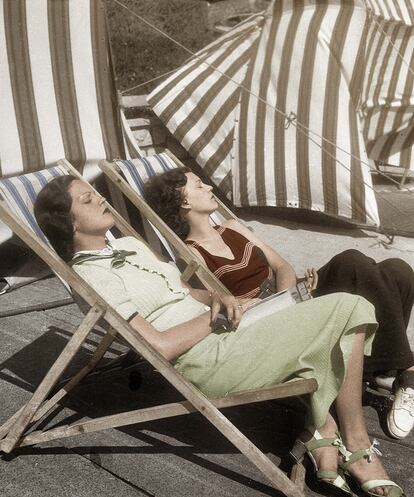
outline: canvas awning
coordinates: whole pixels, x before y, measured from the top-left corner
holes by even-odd
[[[414,10],[409,0],[387,1],[295,1],[274,1],[267,11],[253,16],[202,50],[151,93],[149,102],[155,112],[221,190],[238,206],[269,206],[306,208],[361,224],[379,226],[378,209],[371,181],[370,167],[374,167],[372,158],[413,168],[411,157],[414,138],[413,104]]]

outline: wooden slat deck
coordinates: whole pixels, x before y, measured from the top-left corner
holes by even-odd
[[[0,459],[0,486],[5,497],[25,495],[75,495],[79,497],[104,497],[108,495],[174,497],[189,495],[228,497],[236,495],[244,497],[278,496],[257,471],[199,415],[194,414],[189,417],[179,417],[65,439],[22,449]],[[6,419],[25,402],[50,365],[51,350],[58,354],[83,316],[74,304],[50,310],[0,318],[0,422]],[[381,245],[382,238],[356,230],[335,232],[321,227],[306,230],[299,224],[271,226],[272,219],[250,221],[258,235],[272,236],[274,241],[300,271],[309,262],[308,249],[311,237],[315,247],[313,263],[317,266],[323,263],[328,253],[355,246],[378,259],[395,256],[403,257],[414,266],[414,254],[411,240],[398,238],[388,249]],[[147,366],[142,369],[143,385],[137,392],[128,389],[128,373],[91,377],[76,388],[67,398],[61,408],[58,419],[71,416],[74,421],[155,405],[161,395],[166,402],[177,401],[177,395],[161,376]],[[293,402],[272,401],[229,409],[231,420],[259,446],[270,458],[278,463],[288,449],[304,420],[300,404]],[[371,434],[380,440],[386,466],[393,477],[404,486],[408,496],[414,495],[414,484],[411,477],[414,457],[414,433],[404,441],[392,441],[381,430],[376,409],[366,406],[365,412]],[[0,296],[0,310],[37,302],[47,297],[51,300],[66,294],[54,277]],[[76,364],[68,370],[68,374],[88,360],[100,332],[98,328],[96,335],[92,335],[76,359]],[[108,357],[117,357],[124,349],[122,345],[114,344]],[[414,328],[412,319],[410,326],[410,338],[414,346]],[[319,495],[307,488],[306,495],[312,497]],[[376,401],[379,411],[383,404]],[[65,487],[69,488],[68,493],[62,493]]]

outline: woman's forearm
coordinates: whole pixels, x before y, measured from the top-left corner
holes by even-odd
[[[201,315],[193,319],[170,328],[165,331],[161,332],[157,330],[149,323],[144,319],[138,315],[133,318],[130,322],[131,326],[141,335],[164,357],[169,361],[176,358],[190,349],[200,341],[211,333],[211,325],[210,327],[211,316],[210,312],[206,312]]]
[[[276,272],[276,285],[277,291],[281,291],[291,287],[296,284],[296,276],[295,272],[293,268],[289,263],[278,268]]]
[[[163,354],[166,359],[173,360],[189,350],[195,345],[211,333],[211,316],[210,312],[206,312],[196,318],[172,327],[161,333],[163,336]]]
[[[196,289],[191,287],[187,287],[190,289],[190,293],[192,297],[202,303],[210,306],[212,302],[212,293],[207,290],[201,289]]]

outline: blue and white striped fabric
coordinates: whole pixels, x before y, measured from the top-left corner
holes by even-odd
[[[40,229],[35,219],[33,209],[36,198],[41,189],[50,181],[54,178],[68,173],[62,166],[55,166],[47,169],[10,178],[0,180],[0,201],[7,203],[7,207],[33,231],[39,238],[50,246],[46,238]]]
[[[168,155],[162,153],[138,159],[130,160],[123,160],[115,161],[119,167],[129,185],[141,197],[143,197],[143,191],[145,182],[152,176],[156,175],[177,167],[177,166]],[[168,255],[173,261],[177,261],[177,255],[166,239],[154,225],[142,216],[142,221],[146,240],[154,250],[161,253],[163,246]]]
[[[175,168],[179,166],[166,154],[162,153],[133,160],[123,160],[115,161],[121,170],[130,186],[141,196],[143,196],[144,183],[151,177]]]

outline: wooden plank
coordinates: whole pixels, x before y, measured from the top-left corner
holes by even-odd
[[[182,274],[181,277],[183,281],[188,282],[191,277],[196,273],[199,268],[200,264],[194,260],[188,264],[188,265]]]
[[[148,118],[136,117],[138,118],[128,118],[127,121],[131,129],[140,128],[151,128],[155,126],[158,127],[164,127],[163,123],[155,116],[152,116]]]
[[[33,304],[15,309],[11,309],[3,311],[0,311],[0,318],[7,317],[16,316],[14,315],[24,314],[37,311],[42,311],[72,304],[75,302],[71,296],[66,298],[44,303]]]
[[[70,391],[88,374],[92,371],[97,364],[102,358],[116,337],[116,331],[110,328],[106,333],[100,342],[88,363],[75,375],[57,392],[49,399],[41,404],[32,418],[31,422],[35,422],[42,418],[47,413]],[[20,415],[25,407],[25,405],[14,414],[14,415],[1,425],[0,430],[0,439],[4,438]]]
[[[387,164],[378,163],[377,166],[379,171],[392,175],[399,177],[401,177],[405,175],[407,177],[414,177],[414,170],[407,168],[398,166],[386,165]]]
[[[104,313],[104,309],[94,305],[90,310],[77,330],[73,335],[34,393],[31,399],[20,413],[10,429],[5,439],[0,442],[0,450],[8,453],[14,448],[23,432],[30,423],[40,406],[47,396],[77,352],[92,329]]]
[[[189,414],[198,411],[187,401],[179,402],[155,406],[89,420],[81,421],[51,429],[45,432],[37,431],[25,436],[20,445],[25,446],[72,436],[135,424]],[[317,388],[317,380],[298,380],[258,390],[243,392],[218,399],[212,399],[211,402],[216,408],[220,409],[283,398],[313,393]]]
[[[138,108],[145,108],[149,107],[149,105],[147,99],[147,95],[120,95],[119,102],[121,107],[125,109]]]

